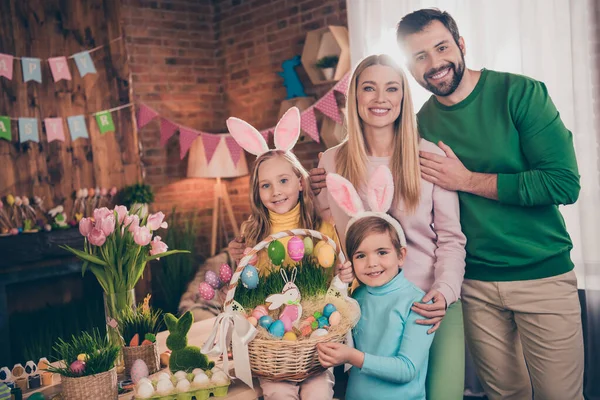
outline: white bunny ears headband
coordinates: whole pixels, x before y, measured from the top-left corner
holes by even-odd
[[[270,150],[265,139],[257,129],[243,120],[233,117],[229,117],[226,122],[230,134],[243,149],[252,154],[259,156]],[[275,150],[290,151],[294,146],[299,138],[301,125],[300,112],[297,107],[292,107],[284,114],[278,123],[274,131],[274,138]]]
[[[327,189],[336,202],[351,218],[346,227],[346,234],[352,224],[362,218],[373,216],[381,218],[387,221],[397,231],[400,241],[401,247],[406,247],[406,240],[404,232],[399,222],[387,213],[391,205],[394,194],[394,187],[392,174],[388,167],[382,165],[377,168],[369,178],[367,190],[367,199],[371,211],[365,210],[361,199],[351,182],[337,174],[332,173],[328,173],[326,179]]]

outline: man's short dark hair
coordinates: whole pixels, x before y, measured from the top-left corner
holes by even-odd
[[[408,35],[420,32],[432,22],[436,20],[441,22],[450,32],[457,45],[460,37],[459,31],[456,22],[448,12],[443,12],[436,8],[428,8],[426,9],[421,9],[412,13],[405,15],[397,25],[397,39],[400,44],[402,44]]]

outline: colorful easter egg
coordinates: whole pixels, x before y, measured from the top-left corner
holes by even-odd
[[[253,326],[256,327],[258,323],[258,320],[253,316],[251,316],[247,318],[248,322]]]
[[[333,304],[329,303],[325,305],[325,306],[323,309],[323,316],[329,318],[330,315],[335,311],[336,311],[336,307]]]
[[[209,301],[213,299],[215,295],[215,291],[213,287],[211,286],[206,282],[202,282],[199,286],[199,293],[201,298],[205,300]]]
[[[296,341],[297,339],[297,337],[295,333],[293,332],[286,332],[283,337],[283,340],[290,341]]]
[[[291,331],[292,327],[292,323],[291,319],[287,316],[283,315],[285,316],[280,317],[279,321],[280,320],[283,323],[285,332],[287,332]]]
[[[312,254],[313,254],[314,248],[314,243],[312,237],[308,236],[306,236],[303,240],[304,250],[304,254],[308,256]]]
[[[285,248],[281,242],[277,240],[273,240],[268,247],[268,255],[274,265],[281,265],[285,257]]]
[[[232,271],[231,267],[227,264],[223,264],[220,266],[219,273],[219,277],[221,281],[225,283],[229,283],[232,277]]]
[[[261,316],[268,315],[268,310],[264,305],[260,305],[255,307],[252,314],[258,319],[260,319]],[[255,316],[258,315],[258,317]],[[255,314],[257,315],[254,315]]]
[[[270,334],[278,338],[280,338],[284,336],[285,330],[284,323],[280,320],[276,320],[269,326],[268,330]]]
[[[321,312],[317,311],[315,311],[313,315],[314,319],[317,320],[324,315]]]
[[[77,356],[77,360],[86,362],[88,358],[87,354],[82,353]]]
[[[304,242],[299,237],[295,236],[288,241],[287,248],[289,257],[294,261],[299,261],[303,259],[304,253]]]
[[[246,288],[251,290],[257,288],[259,281],[259,275],[257,270],[254,266],[249,264],[243,269],[241,278],[242,282],[242,285]]]
[[[335,252],[333,248],[329,244],[325,244],[319,250],[317,258],[320,265],[325,268],[329,268],[333,266],[335,259]]]
[[[342,317],[341,313],[339,311],[336,311],[332,312],[328,319],[329,321],[329,325],[333,327],[334,326],[338,325],[341,321]]]
[[[319,328],[323,328],[329,326],[329,322],[327,317],[323,316],[322,316],[316,321],[318,322],[318,326]]]
[[[221,281],[220,279],[214,271],[208,270],[205,274],[205,282],[215,289],[219,289],[221,286]]]
[[[325,241],[321,240],[314,246],[313,255],[316,257],[318,257],[319,252],[322,247],[327,244]]]
[[[78,360],[77,360],[72,363],[71,362],[70,368],[71,372],[77,375],[81,375],[85,370],[85,362]]]
[[[259,325],[264,328],[268,330],[270,326],[273,322],[273,320],[270,316],[266,315],[264,316],[262,316],[258,321]]]
[[[309,337],[313,330],[311,325],[312,324],[308,323],[300,326],[300,331],[302,335],[303,336],[307,337],[308,335]]]
[[[314,320],[316,321],[311,322],[311,326],[312,330],[314,330],[318,329],[318,321]]]
[[[131,380],[136,384],[143,378],[149,377],[149,370],[147,364],[141,359],[136,359],[133,363],[130,372]]]
[[[304,320],[310,323],[314,322],[317,319],[312,315],[308,317]]]
[[[325,329],[316,329],[310,336],[310,338],[314,338],[324,336],[328,334],[329,332]]]
[[[11,397],[11,391],[6,384],[2,383],[0,383],[0,400],[9,400]]]

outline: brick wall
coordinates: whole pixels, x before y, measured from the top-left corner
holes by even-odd
[[[275,126],[280,105],[286,94],[282,79],[277,73],[283,61],[301,53],[306,32],[328,25],[347,25],[346,0],[123,0],[122,18],[130,60],[135,100],[147,104],[177,123],[207,132],[226,132],[225,120],[230,114],[245,119],[259,129]],[[155,210],[170,211],[173,204],[190,217],[196,213],[201,253],[207,254],[211,228],[213,181],[206,179],[186,179],[187,157],[180,162],[178,141],[174,138],[169,141],[166,148],[160,147],[158,122],[153,122],[139,131],[145,175],[144,181],[152,186],[156,194]],[[240,224],[249,214],[248,193],[248,176],[227,181],[236,218]],[[318,152],[323,150],[323,146],[307,140],[296,147],[296,153],[307,168],[315,167]],[[302,68],[297,68],[307,94],[319,99],[331,86],[313,87]]]

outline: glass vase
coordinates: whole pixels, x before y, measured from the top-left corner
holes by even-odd
[[[136,307],[135,298],[135,290],[131,289],[123,292],[115,293],[104,293],[104,307],[106,322],[108,336],[111,343],[122,347],[124,344],[123,339],[119,331],[117,322],[119,313],[120,315],[123,310],[129,309],[133,309]]]

